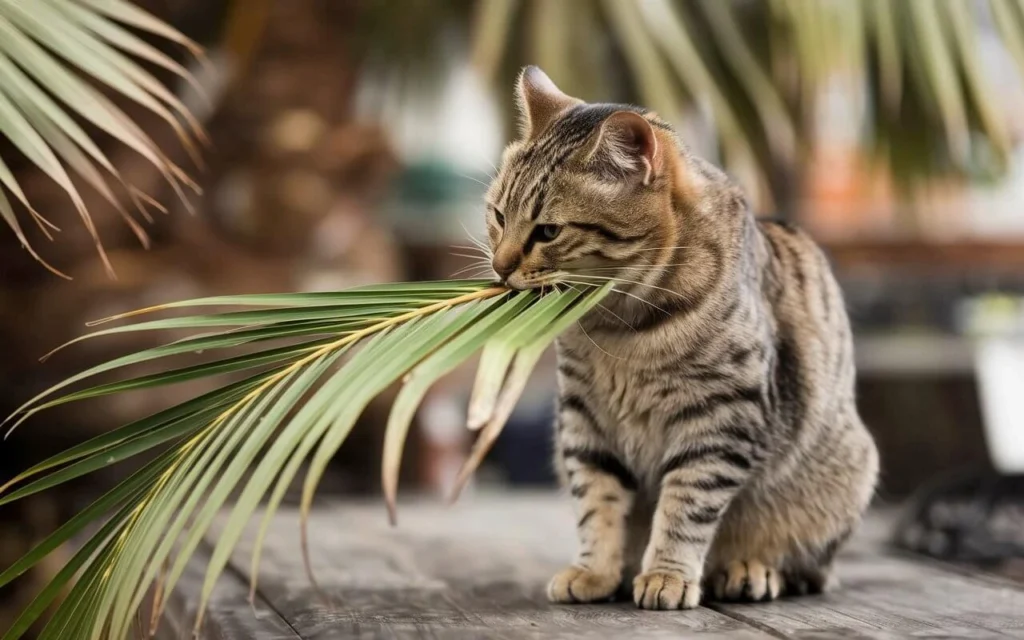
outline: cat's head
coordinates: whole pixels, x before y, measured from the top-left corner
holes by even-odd
[[[630,105],[590,104],[562,93],[538,67],[527,67],[518,80],[516,94],[522,117],[521,137],[506,148],[496,175],[486,195],[489,244],[493,253],[492,267],[499,278],[513,288],[526,289],[560,282],[598,284],[611,277],[628,278],[623,274],[664,263],[672,257],[680,223],[674,211],[707,181],[689,166],[671,129],[652,113]]]

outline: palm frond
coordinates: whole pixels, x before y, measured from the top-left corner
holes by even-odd
[[[474,424],[484,427],[460,476],[460,486],[474,470],[506,422],[540,356],[557,335],[591,309],[610,291],[611,284],[542,294],[535,291],[513,292],[483,280],[373,286],[333,293],[213,297],[150,308],[101,321],[106,322],[172,309],[217,306],[220,312],[151,320],[95,331],[84,338],[93,339],[130,332],[190,329],[195,335],[97,365],[37,395],[18,409],[14,426],[35,413],[65,403],[226,374],[248,374],[202,396],[105,433],[29,468],[0,488],[0,505],[24,498],[145,453],[158,454],[143,467],[88,506],[0,574],[0,586],[6,585],[93,524],[103,523],[25,611],[2,640],[19,638],[78,576],[40,638],[120,639],[127,637],[146,594],[153,594],[154,625],[199,543],[236,492],[210,560],[202,590],[200,613],[257,506],[269,494],[253,554],[254,588],[266,526],[304,463],[309,462],[302,493],[302,537],[315,491],[330,459],[344,442],[366,405],[392,384],[403,381],[387,426],[382,480],[393,520],[401,450],[416,410],[431,385],[482,349],[480,384],[474,395]],[[218,356],[208,362],[71,390],[94,377],[197,351]],[[258,348],[239,354],[222,353],[244,345]]]
[[[148,242],[146,233],[122,202],[126,200],[148,219],[144,203],[153,199],[125,182],[118,171],[79,123],[90,123],[127,146],[151,163],[189,207],[183,188],[197,189],[184,170],[169,159],[127,114],[102,93],[106,89],[157,115],[172,128],[197,166],[202,166],[196,141],[207,141],[201,126],[181,101],[137,61],[156,65],[194,84],[188,70],[132,32],[128,26],[176,42],[198,55],[199,47],[164,23],[124,0],[39,0],[30,4],[13,0],[0,0],[0,132],[36,167],[53,180],[67,194],[88,230],[109,274],[114,273],[99,236],[71,174],[75,174],[113,206],[145,246]],[[57,228],[35,211],[6,164],[0,163],[0,181],[48,235]],[[0,214],[29,252],[56,274],[67,277],[46,263],[30,245],[10,200],[0,191]]]

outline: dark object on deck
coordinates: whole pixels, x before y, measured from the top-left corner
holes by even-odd
[[[303,572],[295,511],[284,511],[270,529],[254,608],[247,601],[250,544],[244,540],[216,591],[200,638],[207,640],[270,640],[376,638],[597,638],[620,639],[647,638],[755,639],[788,638],[1024,638],[1024,586],[980,572],[971,573],[896,551],[888,544],[893,522],[883,514],[873,513],[839,558],[837,568],[841,586],[831,593],[761,604],[719,605],[678,612],[639,612],[630,602],[599,605],[550,605],[544,595],[547,579],[570,559],[575,543],[570,502],[552,494],[468,495],[454,508],[420,502],[399,508],[399,528],[388,528],[382,503],[320,503],[310,519],[312,564],[323,593],[318,595]],[[206,558],[196,559],[158,640],[169,640],[187,636]]]
[[[1024,476],[1006,476],[987,470],[971,470],[944,476],[923,489],[910,499],[909,505],[896,528],[896,543],[903,548],[945,560],[981,564],[996,570],[1011,569],[1024,559]]]

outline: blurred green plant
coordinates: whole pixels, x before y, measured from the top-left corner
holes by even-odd
[[[980,53],[982,32],[993,31],[1024,70],[1024,2],[1018,0],[495,0],[458,1],[437,12],[434,2],[411,2],[394,12],[388,3],[366,3],[367,47],[417,76],[453,30],[463,29],[470,40],[473,62],[505,97],[517,72],[526,64],[539,64],[566,92],[588,100],[630,101],[646,105],[671,120],[696,107],[711,115],[724,165],[756,177],[783,203],[791,195],[794,170],[814,141],[818,104],[840,87],[853,102],[864,100],[853,112],[864,143],[903,184],[940,175],[999,173],[1005,168],[1012,144],[997,89],[993,87]]]
[[[344,442],[367,403],[395,382],[402,382],[386,428],[382,483],[393,520],[402,449],[415,411],[433,383],[478,352],[482,354],[472,401],[470,426],[481,431],[459,478],[456,493],[499,435],[540,356],[550,343],[611,291],[612,283],[589,284],[558,291],[512,291],[481,280],[376,285],[342,292],[218,297],[166,304],[108,320],[168,309],[215,306],[231,311],[141,322],[99,331],[74,341],[141,331],[196,330],[195,335],[113,360],[85,371],[41,393],[20,408],[15,426],[34,414],[66,403],[227,374],[248,372],[248,376],[196,398],[91,439],[26,470],[0,488],[0,505],[16,501],[148,452],[155,453],[147,464],[91,504],[0,574],[2,588],[78,535],[81,543],[72,558],[23,613],[1,640],[19,639],[77,577],[38,639],[122,640],[134,629],[141,638],[153,630],[186,564],[231,496],[238,493],[221,526],[203,584],[196,628],[213,589],[245,527],[268,492],[252,560],[254,589],[266,527],[303,463],[310,457],[301,498],[303,554],[311,577],[305,526],[315,491],[330,459]],[[253,346],[260,348],[208,362],[66,392],[82,381],[141,363],[197,352],[215,353]],[[147,592],[154,598],[150,631],[133,626]]]
[[[149,218],[145,205],[163,209],[156,201],[125,181],[83,125],[89,124],[127,146],[153,165],[188,206],[182,187],[197,188],[182,169],[169,159],[141,128],[105,94],[113,93],[154,113],[171,126],[196,164],[202,166],[195,141],[205,141],[204,131],[182,102],[139,62],[148,62],[197,86],[188,70],[135,33],[139,31],[182,45],[195,55],[202,55],[197,45],[174,29],[125,0],[0,0],[0,131],[11,145],[67,193],[93,240],[109,274],[114,273],[85,204],[68,170],[93,188],[117,210],[145,246],[149,242],[145,232],[123,205],[122,200],[111,186],[113,182],[144,217]],[[5,160],[0,161],[0,207],[0,215],[31,254],[56,274],[68,277],[46,263],[32,248],[7,193],[28,211],[31,218],[49,239],[57,227],[34,209]]]

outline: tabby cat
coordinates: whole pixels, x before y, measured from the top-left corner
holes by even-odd
[[[575,562],[552,578],[547,593],[554,603],[605,601],[623,591],[645,610],[697,607],[703,592],[723,600],[770,600],[784,593],[818,592],[828,587],[833,556],[852,531],[873,494],[878,464],[876,449],[855,408],[851,333],[841,294],[823,254],[804,233],[789,225],[755,221],[741,193],[719,170],[690,154],[668,125],[651,112],[633,106],[587,103],[563,94],[541,70],[529,66],[518,79],[517,94],[523,122],[521,139],[509,145],[487,194],[489,238],[496,275],[513,288],[598,285],[614,278],[617,291],[557,341],[559,381],[556,464],[575,501],[580,549]]]

